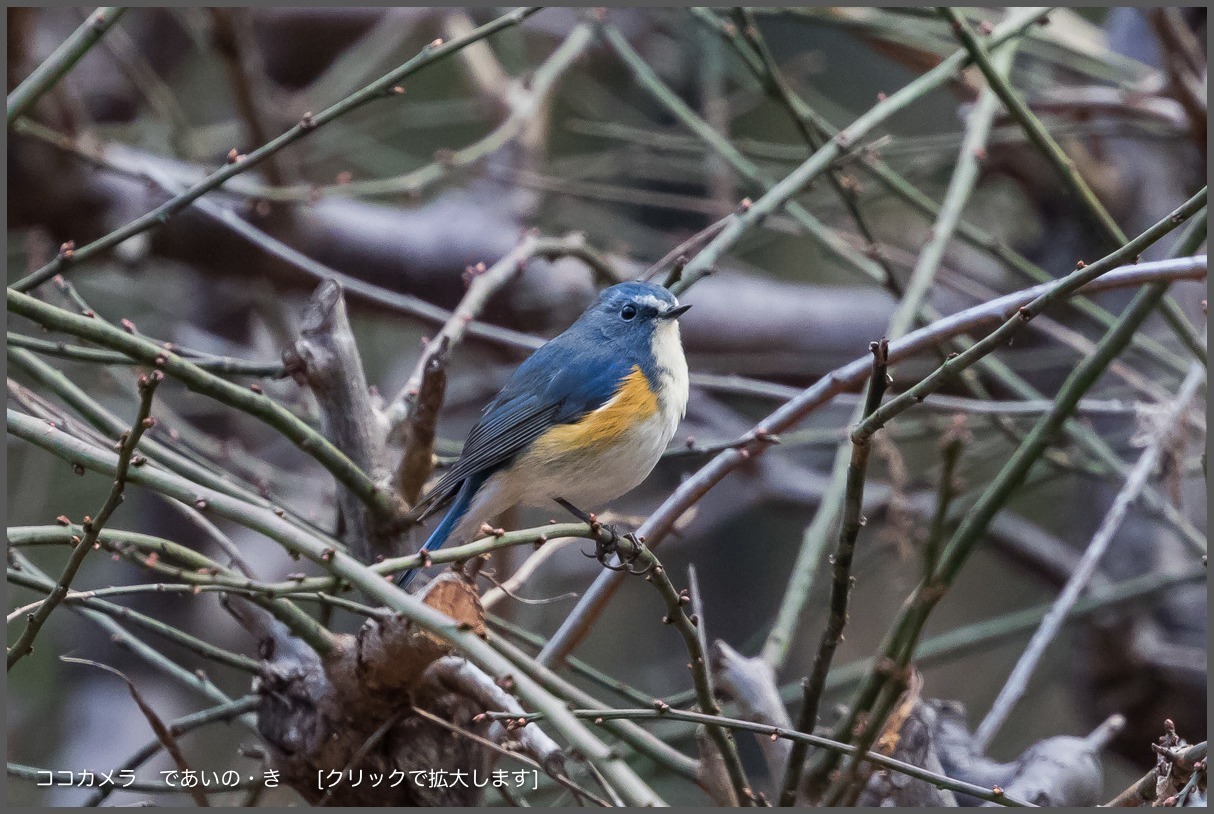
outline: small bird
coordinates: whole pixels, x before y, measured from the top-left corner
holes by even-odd
[[[663,454],[685,412],[689,394],[689,378],[677,320],[687,309],[664,286],[633,280],[607,288],[571,327],[539,348],[519,367],[488,406],[467,437],[460,458],[413,508],[414,519],[423,520],[450,504],[450,509],[421,548],[433,552],[449,541],[459,544],[475,539],[483,523],[514,505],[541,506],[551,499],[568,508],[600,505],[633,489],[647,477]],[[404,588],[417,571],[405,571],[397,582]]]

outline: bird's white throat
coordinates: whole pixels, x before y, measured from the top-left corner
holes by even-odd
[[[670,430],[672,436],[675,427],[680,419],[685,416],[689,395],[689,373],[680,337],[679,324],[674,320],[660,321],[655,329],[652,348],[656,367],[661,381],[657,383],[659,398],[664,416],[672,425]]]

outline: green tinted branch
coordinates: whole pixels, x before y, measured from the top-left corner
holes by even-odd
[[[119,19],[127,9],[119,7],[101,7],[90,15],[87,20],[23,81],[8,95],[6,116],[8,125],[29,111],[45,93],[67,74]]]

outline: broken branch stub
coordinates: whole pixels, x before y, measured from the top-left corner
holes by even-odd
[[[377,484],[386,484],[388,480],[386,454],[371,401],[359,351],[349,320],[341,286],[335,280],[325,280],[318,287],[305,308],[297,342],[283,354],[287,371],[302,385],[309,387],[316,398],[321,416],[323,435]],[[338,534],[358,559],[368,563],[403,553],[399,533],[374,515],[368,506],[346,487],[337,485]]]
[[[441,771],[487,774],[491,753],[483,746],[409,711],[414,705],[465,731],[487,738],[492,721],[482,716],[484,699],[428,669],[451,653],[450,646],[400,616],[384,616],[368,620],[357,634],[339,634],[329,657],[323,660],[292,637],[279,623],[273,623],[273,641],[262,650],[268,655],[257,688],[263,699],[258,711],[258,728],[269,747],[271,763],[286,782],[312,804],[343,805],[469,805],[477,803],[480,793],[470,781],[468,787],[433,787],[420,772]],[[454,572],[447,572],[432,580],[419,595],[423,602],[479,634],[484,634],[484,616],[475,587]],[[375,776],[383,778],[379,785],[372,785]],[[355,786],[352,781],[361,776],[364,782]]]

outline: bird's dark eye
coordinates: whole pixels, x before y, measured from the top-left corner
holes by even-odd
[[[629,321],[635,318],[637,314],[637,310],[635,306],[628,304],[623,307],[620,312],[620,317],[626,321]]]

